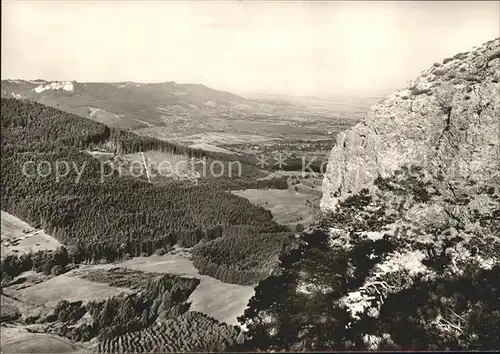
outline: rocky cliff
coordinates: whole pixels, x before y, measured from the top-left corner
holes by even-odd
[[[499,138],[500,96],[500,43],[497,39],[467,53],[462,53],[435,64],[406,89],[396,92],[368,112],[366,120],[340,136],[332,152],[324,181],[323,214],[316,223],[296,237],[296,242],[282,252],[279,267],[274,274],[259,284],[241,321],[249,329],[246,347],[311,351],[356,350],[488,350],[500,348],[500,216]]]
[[[426,70],[409,86],[394,93],[370,109],[364,121],[337,137],[337,143],[330,154],[328,166],[323,182],[323,195],[321,206],[323,210],[334,210],[339,202],[367,187],[371,188],[376,177],[386,178],[402,166],[417,165],[423,168],[430,177],[439,177],[446,181],[442,187],[460,189],[471,183],[487,183],[498,177],[500,97],[500,39],[496,39],[470,51],[448,58]]]

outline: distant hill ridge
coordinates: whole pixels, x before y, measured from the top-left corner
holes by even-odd
[[[499,92],[500,66],[500,39],[496,39],[465,53],[460,53],[435,64],[423,73],[407,87],[395,92],[369,110],[364,120],[351,129],[339,134],[336,145],[330,155],[330,162],[324,179],[322,209],[334,209],[338,202],[372,185],[377,177],[387,177],[403,165],[418,164],[433,173],[442,173],[445,179],[453,180],[457,189],[471,179],[487,183],[498,172],[500,96]]]
[[[185,113],[208,111],[227,111],[233,109],[241,109],[242,105],[251,106],[256,104],[230,92],[216,90],[200,84],[183,84],[172,82],[150,83],[120,82],[88,82],[66,81],[24,80],[15,80],[11,79],[1,81],[1,97],[6,98],[27,99],[39,102],[52,107],[61,109],[67,112],[94,119],[110,126],[128,129],[135,129],[166,125],[169,117]]]

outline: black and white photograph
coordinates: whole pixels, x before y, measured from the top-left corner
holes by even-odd
[[[0,353],[131,353],[500,351],[500,1],[265,1],[37,0],[5,0],[1,2],[1,243]]]

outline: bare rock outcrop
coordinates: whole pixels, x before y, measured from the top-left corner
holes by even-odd
[[[473,186],[479,187],[486,184],[499,184],[500,112],[500,39],[496,38],[469,52],[461,53],[433,65],[406,88],[393,93],[384,100],[370,109],[364,121],[347,131],[339,134],[336,145],[331,152],[323,183],[323,196],[320,207],[324,210],[335,210],[338,203],[366,188],[372,191],[374,181],[379,177],[386,178],[403,166],[419,166],[432,178],[441,182],[442,188],[452,192]]]
[[[313,225],[299,234],[294,243],[280,255],[280,266],[271,276],[259,284],[242,319],[250,333],[249,347],[281,348],[285,345],[305,351],[350,350],[487,350],[500,347],[499,325],[500,231],[499,122],[500,116],[499,56],[500,40],[496,39],[468,53],[461,53],[434,65],[407,88],[396,92],[370,110],[365,120],[338,137],[337,145],[332,151],[324,181],[323,212]]]

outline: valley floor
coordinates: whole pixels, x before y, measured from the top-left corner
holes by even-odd
[[[247,199],[253,204],[262,207],[272,212],[274,221],[280,224],[289,226],[293,228],[299,223],[306,227],[313,223],[315,210],[319,204],[319,199],[321,196],[321,180],[312,178],[308,179],[300,178],[301,172],[292,172],[280,171],[269,175],[275,177],[290,176],[288,181],[289,189],[258,189],[236,190],[231,193]],[[297,184],[293,184],[294,180]]]

